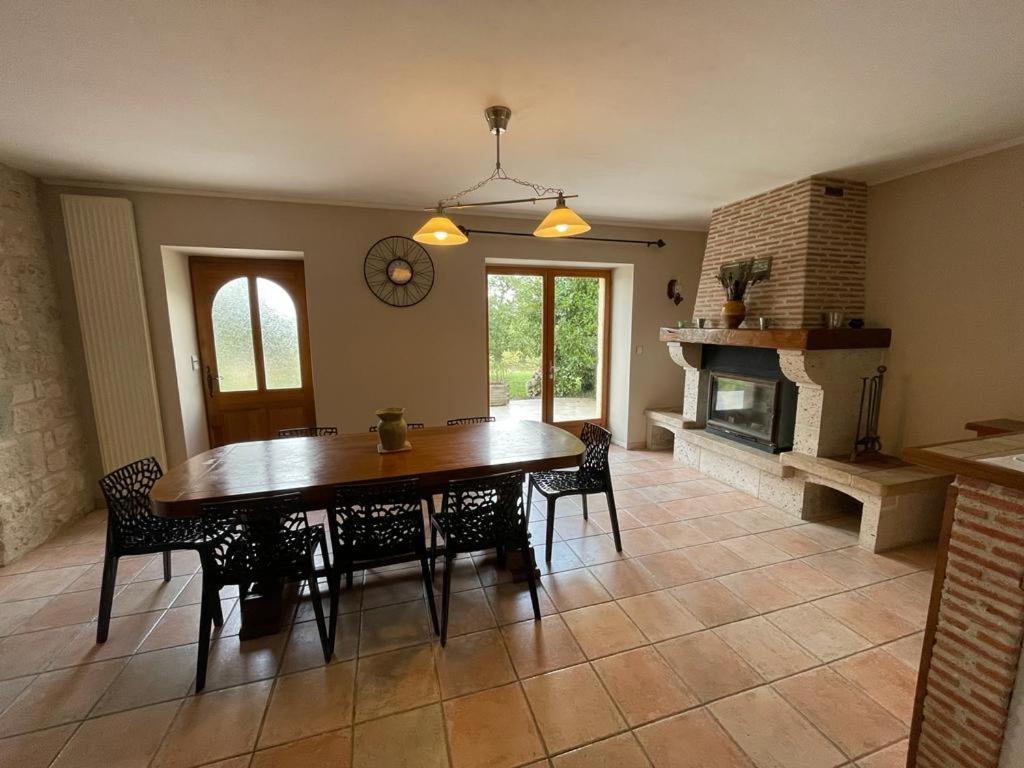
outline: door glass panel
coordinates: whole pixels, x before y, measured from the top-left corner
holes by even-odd
[[[252,330],[248,282],[246,277],[239,277],[228,282],[219,289],[213,300],[211,314],[217,369],[219,376],[219,391],[224,392],[253,391],[257,389],[257,379]]]
[[[603,381],[603,350],[605,303],[604,279],[596,277],[555,276],[554,281],[554,335],[553,422],[575,421],[600,418]]]
[[[542,370],[543,328],[543,277],[537,275],[488,274],[488,330],[489,348],[490,414],[499,420],[522,420],[541,421],[544,379]]]
[[[266,386],[268,390],[301,388],[302,384],[297,313],[294,302],[288,292],[279,284],[266,278],[257,277],[257,289],[259,318],[262,340]]]

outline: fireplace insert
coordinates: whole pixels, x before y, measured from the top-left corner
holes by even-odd
[[[783,378],[764,378],[745,374],[711,370],[706,430],[772,453],[778,453],[792,448],[795,413],[795,385]]]

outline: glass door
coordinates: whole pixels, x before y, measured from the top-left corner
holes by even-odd
[[[551,422],[555,423],[604,421],[605,360],[607,276],[583,276],[566,273],[553,275],[554,307],[551,377],[553,402]]]
[[[488,346],[490,414],[499,420],[543,420],[543,402],[545,390],[544,341],[544,278],[542,274],[494,271],[488,270]]]
[[[585,420],[606,424],[611,275],[609,271],[499,267],[488,268],[489,412],[499,420],[537,420],[577,429]]]

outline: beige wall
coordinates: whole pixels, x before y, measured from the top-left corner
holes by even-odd
[[[59,193],[110,194],[130,199],[134,205],[169,461],[181,461],[197,443],[181,416],[182,392],[178,377],[187,375],[188,360],[176,360],[169,317],[168,278],[172,303],[182,276],[164,274],[166,249],[215,248],[299,251],[304,256],[318,422],[358,432],[373,422],[374,408],[395,404],[406,406],[408,418],[437,424],[452,416],[487,412],[485,260],[514,259],[601,264],[615,268],[616,319],[628,306],[631,323],[619,324],[612,362],[617,374],[611,395],[615,440],[637,444],[644,439],[643,409],[680,401],[681,376],[657,338],[658,328],[690,315],[705,239],[704,233],[604,227],[594,234],[644,239],[663,237],[669,243],[663,250],[644,246],[476,236],[465,247],[429,249],[436,268],[435,288],[421,304],[405,310],[384,306],[367,290],[362,273],[364,253],[378,238],[411,233],[422,223],[424,213],[248,200],[215,197],[46,187],[46,208],[56,243],[63,241]],[[533,220],[463,217],[466,226],[524,231],[535,225]],[[689,300],[676,307],[665,297],[664,286],[671,277],[680,279]],[[619,291],[632,271],[631,294]],[[66,279],[61,279],[66,300],[73,301]]]
[[[894,329],[882,410],[882,433],[886,449],[958,438],[968,420],[1007,417],[1024,418],[1024,150],[1024,145],[871,187],[868,199],[867,319],[869,323]]]
[[[69,361],[62,322],[70,310],[60,302],[47,247],[34,177],[0,164],[0,566],[10,562],[42,542],[65,523],[93,508],[98,470],[95,441],[90,445],[86,436],[92,428],[77,409],[76,390],[86,380],[75,375]]]

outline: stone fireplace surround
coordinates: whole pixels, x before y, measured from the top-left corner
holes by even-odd
[[[862,317],[865,304],[867,193],[864,183],[813,176],[713,210],[693,315],[715,324],[724,295],[716,277],[721,265],[741,259],[770,257],[771,278],[752,287],[745,299],[748,318],[771,317],[770,330],[708,328],[660,329],[673,360],[684,369],[682,411],[663,410],[648,414],[650,442],[657,441],[656,433],[665,428],[672,433],[676,460],[805,520],[831,515],[847,507],[861,510],[860,545],[875,552],[937,536],[946,489],[952,477],[891,459],[855,463],[848,461],[856,436],[862,377],[874,376],[892,337],[889,329],[822,329],[824,312],[842,309],[848,318]],[[777,352],[781,374],[798,386],[793,451],[773,455],[705,431],[709,376],[703,356],[706,345],[770,348]]]
[[[660,426],[674,433],[674,459],[804,520],[831,516],[844,507],[859,505],[861,513],[860,545],[874,552],[936,537],[950,475],[896,462],[854,463],[847,461],[856,436],[861,377],[873,375],[881,363],[890,335],[887,329],[785,332],[705,329],[662,329],[661,336],[673,360],[684,369],[683,405],[675,424],[663,417]],[[702,364],[705,344],[768,347],[776,349],[782,373],[798,387],[793,451],[772,455],[705,431],[709,370]]]

